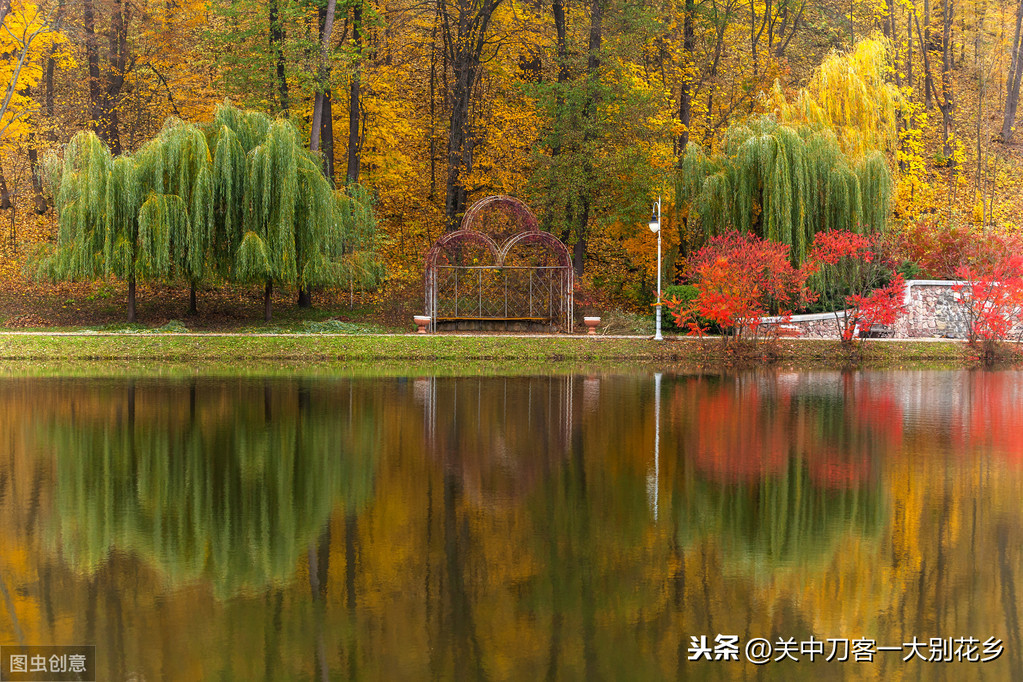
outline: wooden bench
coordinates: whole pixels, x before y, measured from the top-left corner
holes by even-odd
[[[516,328],[510,325],[519,325],[518,330],[525,331],[532,329],[554,326],[554,322],[551,318],[532,316],[494,316],[488,317],[466,316],[437,316],[434,321],[436,330],[461,331],[511,331]]]
[[[895,336],[895,331],[893,327],[886,325],[878,324],[874,324],[867,330],[860,330],[859,336],[862,338],[891,338]]]
[[[551,318],[543,317],[478,317],[446,316],[438,316],[435,322],[526,322],[551,323]]]

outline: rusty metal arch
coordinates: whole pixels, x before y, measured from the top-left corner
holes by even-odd
[[[572,264],[571,255],[567,248],[558,238],[551,234],[537,230],[521,232],[508,239],[500,248],[497,261],[500,265],[504,265],[508,255],[515,246],[521,243],[539,243],[547,247],[558,257],[559,265],[571,268]]]
[[[525,203],[518,199],[507,195],[492,195],[479,200],[472,205],[465,213],[460,225],[460,230],[472,230],[479,215],[488,209],[500,206],[507,207],[521,227],[522,231],[535,232],[540,232],[538,222],[535,216]]]
[[[476,242],[486,247],[493,257],[494,265],[501,265],[500,249],[494,240],[487,234],[473,230],[461,229],[441,236],[427,254],[426,261],[427,270],[436,267],[440,255],[445,251],[447,246],[472,242]]]
[[[424,279],[426,316],[430,318],[430,329],[436,331],[438,322],[506,322],[516,322],[543,323],[572,332],[574,311],[573,298],[574,275],[571,256],[566,246],[552,234],[540,230],[536,217],[522,201],[506,195],[494,195],[477,201],[465,213],[459,230],[441,236],[426,255]],[[491,236],[474,228],[481,214],[489,209],[498,207],[508,210],[521,230],[499,245]],[[545,247],[555,258],[557,266],[508,266],[505,261],[512,249],[522,243],[534,243]],[[440,256],[457,245],[475,243],[486,247],[494,258],[493,264],[476,265],[440,264]],[[471,314],[465,312],[466,305],[459,311],[459,277],[463,277],[463,290],[466,276],[474,277],[478,285],[478,302],[470,306]],[[454,283],[454,311],[449,311],[439,297],[441,276],[452,276]],[[484,305],[484,292],[503,286],[503,312]],[[525,304],[525,292],[528,284],[528,312],[520,312],[514,309],[520,303]],[[534,307],[534,290],[539,303]],[[509,292],[514,305],[509,307]],[[547,300],[541,300],[545,289]]]

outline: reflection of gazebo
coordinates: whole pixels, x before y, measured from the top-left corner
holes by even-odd
[[[535,217],[523,202],[509,196],[498,195],[485,198],[472,205],[465,214],[459,230],[443,235],[426,256],[425,283],[425,314],[431,318],[430,329],[497,329],[546,327],[571,332],[573,317],[573,272],[570,254],[564,244],[551,234],[540,230]]]

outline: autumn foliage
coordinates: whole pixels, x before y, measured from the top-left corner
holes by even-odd
[[[965,267],[974,270],[989,270],[1012,254],[1022,252],[1023,242],[1018,235],[1004,230],[984,230],[974,226],[962,225],[940,225],[932,222],[916,221],[903,227],[898,233],[894,246],[899,259],[917,263],[924,278],[943,279],[960,279],[960,270]]]
[[[784,319],[801,307],[818,299],[827,310],[834,310],[838,336],[847,343],[877,325],[892,325],[903,309],[905,281],[895,270],[879,236],[837,230],[816,234],[805,265],[797,269],[791,265],[787,245],[762,240],[755,235],[732,232],[714,238],[690,260],[687,275],[698,290],[696,297],[687,302],[671,298],[665,301],[678,326],[700,336],[708,330],[697,321],[702,317],[726,331],[726,338],[754,340],[766,330],[761,320],[770,314]]]
[[[962,265],[956,271],[960,283],[953,287],[969,343],[974,346],[981,345],[988,351],[993,350],[992,345],[1009,337],[1015,324],[1023,313],[1023,256],[1015,254],[1002,258],[992,265]]]
[[[847,231],[832,231],[815,235],[813,247],[809,255],[808,267],[813,270],[821,301],[834,311],[838,335],[845,343],[868,332],[876,325],[893,325],[904,308],[905,282],[901,274],[894,272],[894,264],[886,255],[881,239],[876,235],[869,236]]]
[[[942,226],[933,223],[917,222],[900,231],[896,246],[900,256],[917,263],[927,276],[960,281],[953,288],[960,317],[967,340],[974,347],[980,346],[989,360],[995,344],[1011,337],[1015,321],[1023,314],[1023,254],[1023,241],[1018,234],[1005,230],[987,230],[959,225]]]
[[[698,290],[697,296],[687,305],[673,298],[665,301],[678,326],[696,334],[702,334],[706,331],[697,320],[698,316],[709,320],[726,331],[726,340],[756,339],[761,330],[761,320],[765,315],[791,313],[806,297],[806,272],[791,265],[788,245],[763,240],[755,235],[730,232],[713,239],[695,255],[689,265],[687,274]]]

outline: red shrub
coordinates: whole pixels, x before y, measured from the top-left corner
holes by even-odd
[[[957,268],[955,275],[964,282],[953,287],[966,328],[968,341],[973,345],[985,342],[989,343],[1006,340],[1015,321],[1023,314],[1023,255],[1008,255],[991,265],[985,264],[965,265]]]
[[[899,259],[913,261],[919,266],[924,277],[938,279],[957,279],[957,270],[964,267],[991,267],[1011,254],[1020,252],[1023,242],[1018,235],[996,230],[984,230],[971,226],[939,226],[933,223],[917,222],[906,226],[895,239],[895,249]]]
[[[705,330],[695,321],[699,315],[728,331],[733,340],[757,336],[761,318],[769,314],[787,314],[805,298],[805,272],[793,268],[789,260],[787,245],[762,240],[755,235],[731,232],[714,238],[694,256],[688,265],[686,274],[698,289],[698,295],[688,304],[672,299],[665,300],[666,305],[680,327],[690,329],[692,333],[702,334]]]
[[[808,267],[814,272],[821,290],[821,299],[836,311],[835,318],[840,338],[845,342],[851,342],[857,335],[870,330],[873,325],[893,325],[904,308],[905,282],[900,274],[895,273],[892,261],[886,254],[879,237],[844,231],[829,231],[815,235],[813,247],[808,256]],[[842,307],[847,311],[841,315]]]

